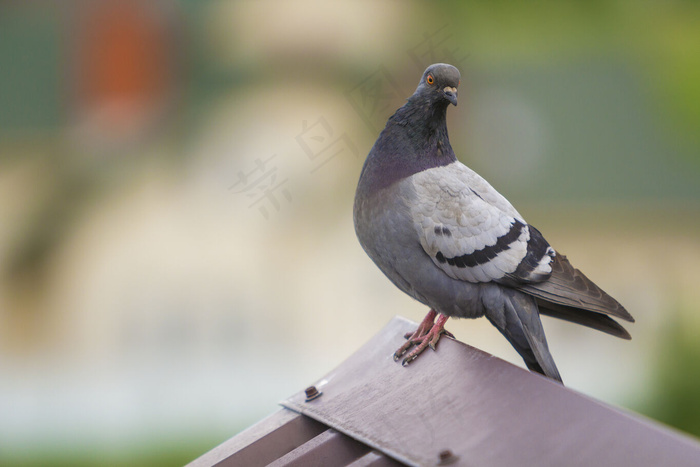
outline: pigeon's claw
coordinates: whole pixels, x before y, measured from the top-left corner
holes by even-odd
[[[407,366],[421,354],[425,349],[429,347],[434,351],[435,351],[439,340],[443,334],[453,337],[453,335],[440,326],[437,322],[433,327],[430,332],[421,338],[414,341],[411,343],[419,345],[414,350],[410,352],[408,356],[403,360],[402,365]],[[448,319],[445,316],[445,321]]]
[[[406,367],[421,354],[425,347],[419,350],[421,351],[417,353],[415,351],[411,353],[411,355],[403,360],[402,362],[402,366]],[[418,350],[420,349],[415,349]]]
[[[438,342],[443,334],[454,337],[452,334],[444,329],[444,325],[449,317],[442,315],[438,317],[437,322],[433,322],[436,314],[435,310],[431,310],[416,331],[409,337],[407,342],[398,349],[394,354],[394,360],[396,361],[408,351],[414,344],[418,346],[410,352],[402,362],[402,366],[406,366],[414,360],[428,347],[435,351]]]
[[[404,344],[394,353],[393,357],[394,361],[398,361],[408,350],[408,349],[414,345],[412,341],[410,340],[409,340]]]
[[[431,309],[414,332],[405,334],[404,337],[408,341],[400,347],[393,355],[394,361],[398,361],[400,357],[404,355],[412,346],[419,342],[421,338],[425,336],[430,331],[434,324],[437,313],[436,311]]]
[[[413,360],[417,359],[420,354],[429,346],[429,342],[427,339],[423,339],[423,340],[415,349],[411,351],[408,355],[402,362],[402,366],[407,367]]]

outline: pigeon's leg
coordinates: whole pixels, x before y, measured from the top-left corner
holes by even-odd
[[[408,341],[395,352],[394,357],[395,361],[405,354],[409,348],[417,344],[418,346],[403,360],[402,365],[406,366],[415,359],[429,346],[434,350],[443,333],[453,338],[453,335],[444,329],[444,325],[449,318],[441,313],[435,323],[435,318],[438,313],[431,309],[414,333],[406,336]]]
[[[412,340],[423,336],[431,329],[434,323],[437,313],[435,310],[431,309],[414,332],[405,334],[404,337],[406,339]]]

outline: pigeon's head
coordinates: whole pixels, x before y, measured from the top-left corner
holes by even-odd
[[[451,65],[442,63],[438,63],[430,66],[426,69],[415,93],[420,94],[434,104],[441,103],[444,105],[452,104],[457,106],[457,88],[460,83],[460,73],[457,68]]]

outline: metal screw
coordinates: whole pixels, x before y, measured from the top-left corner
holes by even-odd
[[[437,465],[449,465],[455,463],[458,459],[459,457],[453,454],[451,450],[447,449],[442,451],[439,454],[439,461]]]
[[[306,388],[305,392],[306,398],[305,402],[309,402],[321,396],[322,392],[318,391],[316,387],[315,386],[311,386],[307,388]]]

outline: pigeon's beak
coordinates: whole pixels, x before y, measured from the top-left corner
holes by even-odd
[[[455,106],[457,106],[457,95],[458,95],[456,87],[452,87],[446,86],[443,90],[444,95],[447,100]]]

